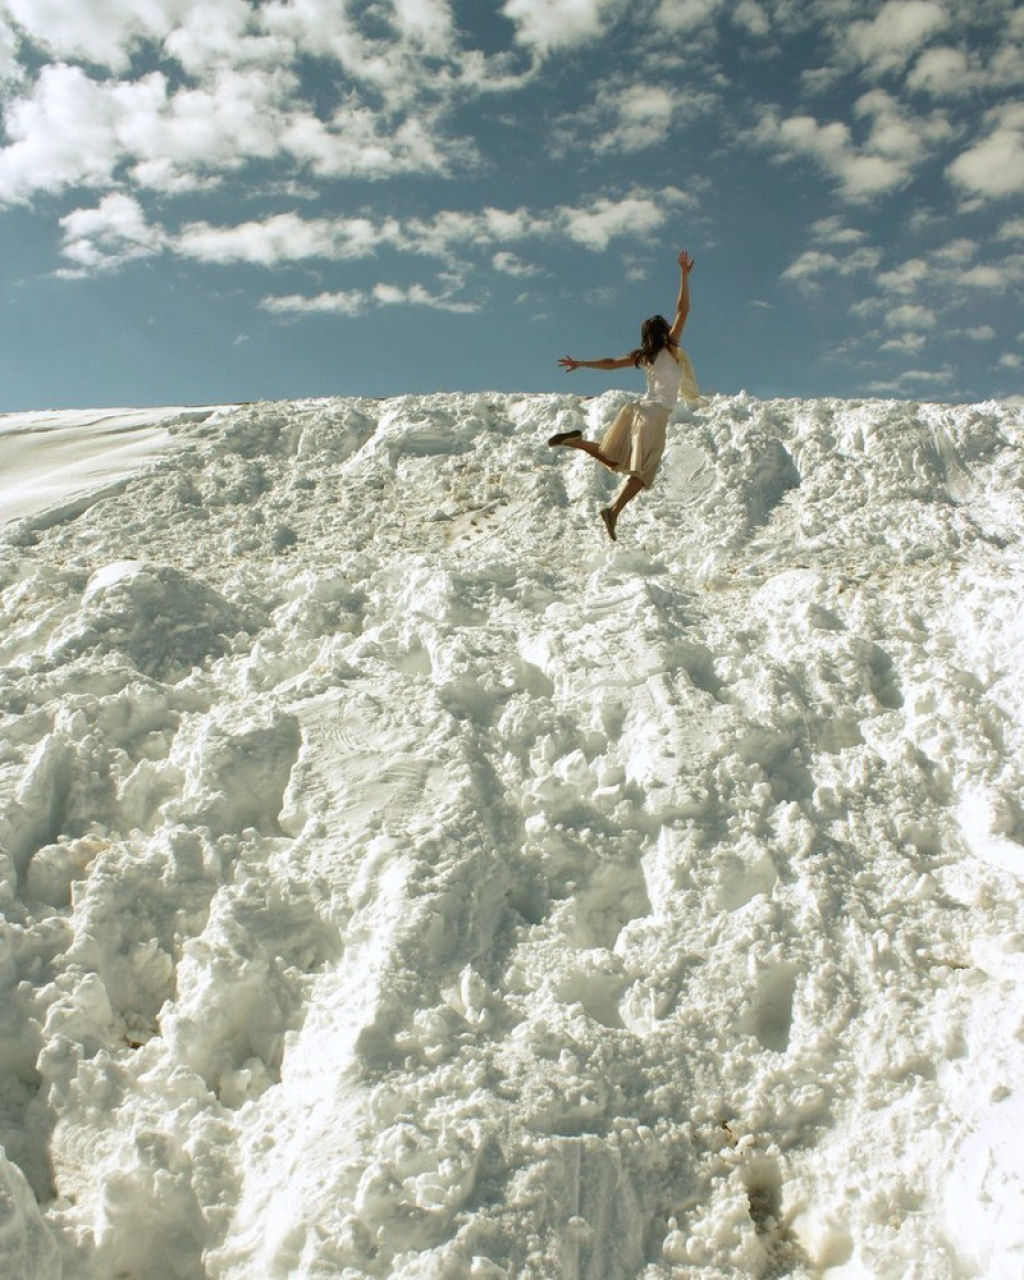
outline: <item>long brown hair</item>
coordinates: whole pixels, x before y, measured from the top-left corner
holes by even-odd
[[[678,345],[671,336],[670,327],[665,317],[659,314],[644,321],[641,327],[641,346],[629,353],[634,365],[651,365],[660,351],[667,348],[672,353]]]

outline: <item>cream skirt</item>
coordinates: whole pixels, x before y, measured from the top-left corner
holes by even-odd
[[[641,401],[624,405],[599,443],[600,451],[613,462],[613,470],[637,477],[645,487],[651,486],[665,448],[666,428],[670,413],[668,408],[650,401]]]

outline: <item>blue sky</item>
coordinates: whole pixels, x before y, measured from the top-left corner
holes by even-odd
[[[641,319],[674,304],[679,247],[696,257],[686,343],[703,389],[769,396],[876,395],[950,401],[1019,395],[1024,380],[1024,11],[1012,0],[138,0],[0,0],[0,280],[0,409],[179,403],[406,391],[603,389],[608,375],[560,372],[556,357],[619,354],[635,345]]]

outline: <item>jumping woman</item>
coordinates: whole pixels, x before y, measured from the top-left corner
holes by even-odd
[[[698,397],[692,366],[678,343],[689,313],[689,276],[694,264],[684,249],[678,256],[681,280],[673,325],[659,314],[643,322],[641,329],[641,346],[623,357],[581,361],[565,355],[558,362],[570,373],[581,367],[610,370],[632,367],[643,368],[647,382],[647,397],[623,407],[598,444],[584,439],[580,431],[561,432],[549,438],[548,445],[579,449],[610,469],[628,476],[612,505],[600,512],[610,538],[616,540],[616,522],[623,508],[643,489],[651,485],[663,454],[667,421],[681,390],[689,400]]]

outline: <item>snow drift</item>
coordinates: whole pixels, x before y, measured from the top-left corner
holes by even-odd
[[[447,395],[255,405],[154,417],[172,445],[146,472],[4,526],[0,575],[0,893],[0,1271],[26,1280],[329,1277],[616,1280],[621,1277],[1013,1277],[1024,1267],[1024,815],[1024,414],[1010,407],[716,398],[676,412],[658,486],[626,509],[613,546],[595,516],[615,482],[583,457],[544,447],[551,431],[601,428],[625,397],[615,392],[587,402],[565,395]]]

